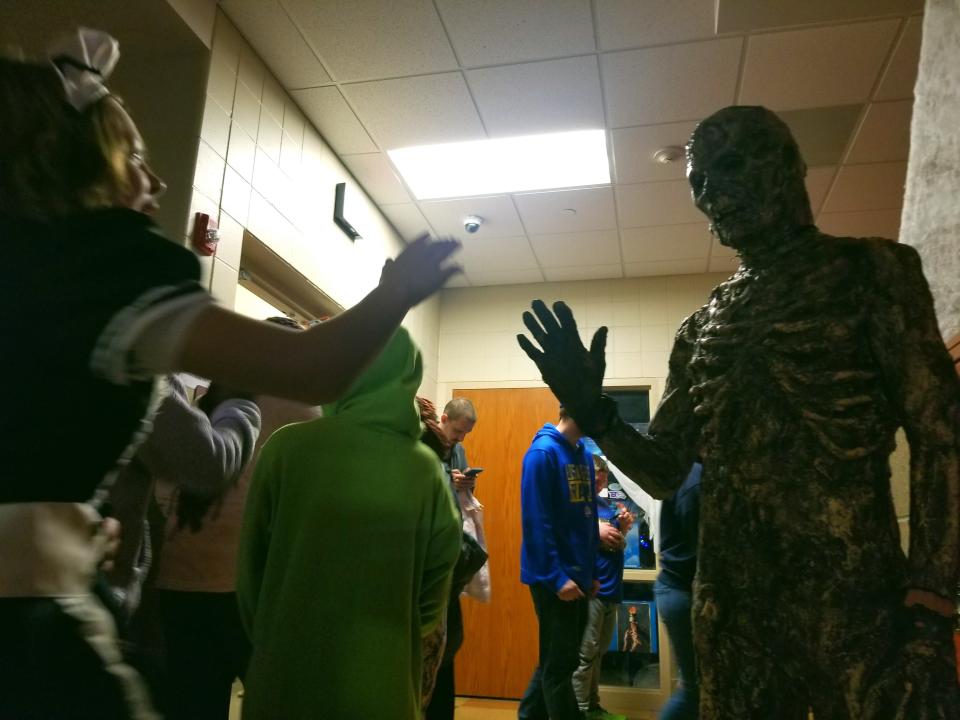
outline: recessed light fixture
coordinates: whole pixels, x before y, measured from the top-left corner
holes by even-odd
[[[673,145],[675,146],[666,146],[659,149],[652,154],[652,159],[659,164],[671,164],[684,157],[684,147]]]
[[[390,157],[417,199],[422,200],[608,184],[610,179],[605,130],[599,129],[410,147],[387,151]]]

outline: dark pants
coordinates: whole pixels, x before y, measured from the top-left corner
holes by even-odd
[[[121,657],[114,620],[97,597],[91,595],[62,598],[0,598],[0,720],[154,720],[159,718],[151,708],[145,686],[137,674]]]
[[[228,720],[233,681],[244,677],[250,654],[250,646],[239,617],[235,593],[180,592],[164,590],[159,593],[166,652],[168,698],[165,704],[169,720],[203,719],[208,720]]]
[[[671,646],[675,654],[680,673],[681,684],[661,710],[659,716],[659,720],[697,720],[699,713],[699,689],[696,666],[691,613],[692,605],[692,592],[676,589],[662,583],[658,580],[654,588],[657,610],[667,629]]]
[[[559,599],[554,591],[542,585],[537,584],[530,587],[539,627],[539,661],[519,706],[518,719],[523,720],[579,720],[582,716],[573,687],[572,676],[579,664],[579,651],[587,618],[587,598],[567,602]]]
[[[437,675],[435,687],[430,703],[425,712],[425,720],[453,720],[455,709],[455,681],[454,660],[440,665]]]

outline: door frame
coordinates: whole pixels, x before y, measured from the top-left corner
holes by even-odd
[[[658,612],[658,631],[661,641],[659,645],[660,667],[660,687],[656,690],[623,687],[601,686],[601,694],[603,703],[615,712],[628,713],[635,711],[655,711],[660,709],[674,691],[678,674],[666,627]],[[443,407],[453,396],[453,390],[546,388],[546,384],[541,380],[527,380],[505,381],[458,381],[437,383],[437,407]],[[651,420],[663,395],[665,377],[638,377],[606,379],[603,384],[606,388],[647,389],[650,395]],[[659,553],[656,554],[656,569],[625,570],[624,581],[653,583],[659,570]]]

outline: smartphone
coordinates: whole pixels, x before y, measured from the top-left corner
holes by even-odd
[[[468,477],[475,477],[482,472],[483,472],[483,468],[469,468],[465,470],[464,469],[463,474]]]

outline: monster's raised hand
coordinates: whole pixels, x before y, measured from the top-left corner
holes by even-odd
[[[571,309],[563,302],[555,302],[552,313],[541,299],[532,303],[533,313],[526,311],[522,317],[525,325],[542,350],[538,349],[523,333],[517,336],[520,346],[537,366],[543,379],[586,434],[600,434],[603,414],[600,405],[605,364],[606,327],[602,327],[595,333],[588,350],[583,346]]]

